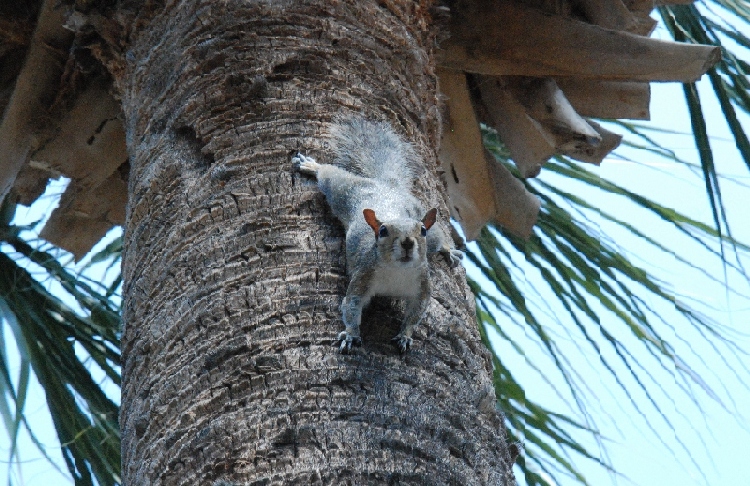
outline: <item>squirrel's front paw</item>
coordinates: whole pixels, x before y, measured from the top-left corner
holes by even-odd
[[[346,331],[343,331],[338,335],[336,343],[339,347],[339,351],[343,354],[347,354],[351,352],[352,347],[357,347],[362,345],[362,339],[358,336],[354,336],[350,334]]]
[[[294,156],[292,157],[291,161],[295,168],[301,172],[307,174],[312,175],[316,175],[319,167],[319,164],[311,157],[306,156],[299,152]]]
[[[450,267],[450,268],[454,268],[460,265],[461,262],[464,257],[464,253],[459,250],[451,249],[444,253],[446,260]]]
[[[392,340],[398,348],[401,354],[405,353],[409,350],[411,346],[413,341],[411,337],[407,337],[400,334],[395,337]]]

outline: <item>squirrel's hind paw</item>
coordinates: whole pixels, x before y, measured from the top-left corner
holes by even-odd
[[[352,351],[352,347],[358,347],[362,345],[362,339],[358,336],[351,336],[347,331],[342,331],[338,336],[334,344],[339,347],[340,353],[344,354],[348,354]]]
[[[411,347],[413,340],[409,337],[403,336],[400,334],[395,337],[391,340],[395,343],[401,354],[405,354]]]

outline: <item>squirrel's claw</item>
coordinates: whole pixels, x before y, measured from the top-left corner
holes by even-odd
[[[412,344],[413,340],[409,337],[403,336],[400,334],[395,337],[391,340],[395,343],[401,354],[405,354],[410,348]]]
[[[291,161],[296,170],[302,173],[315,176],[317,174],[317,170],[320,168],[320,164],[317,163],[314,158],[306,156],[298,151],[292,158]]]
[[[451,252],[449,257],[450,261],[450,267],[453,268],[459,266],[464,256],[463,252],[453,249],[449,251]]]
[[[352,347],[358,347],[362,345],[362,341],[360,337],[350,335],[347,331],[342,331],[338,336],[335,345],[339,346],[339,352],[343,354],[347,354],[352,351]]]
[[[453,249],[449,249],[442,252],[450,268],[454,268],[460,265],[461,262],[464,257],[464,253],[459,250]]]

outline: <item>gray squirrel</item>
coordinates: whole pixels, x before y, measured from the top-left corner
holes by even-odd
[[[346,227],[347,272],[351,280],[341,307],[345,330],[338,335],[337,342],[342,353],[350,353],[352,346],[361,346],[360,325],[362,311],[374,296],[403,298],[406,302],[406,312],[400,331],[393,340],[402,354],[412,346],[412,333],[423,317],[429,304],[430,294],[427,254],[441,252],[451,267],[457,266],[464,255],[450,246],[452,242],[439,225],[435,225],[437,214],[436,207],[426,211],[410,191],[416,177],[419,160],[414,148],[393,131],[388,123],[369,121],[359,117],[336,120],[331,131],[331,147],[335,157],[332,164],[322,164],[298,152],[291,160],[300,172],[315,177],[333,212]]]

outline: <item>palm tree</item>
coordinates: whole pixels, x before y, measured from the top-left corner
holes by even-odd
[[[197,484],[224,478],[235,481],[332,482],[401,481],[416,484],[513,484],[502,418],[495,407],[488,356],[473,325],[473,306],[463,280],[436,262],[433,278],[436,302],[428,312],[434,325],[421,327],[416,351],[401,359],[385,338],[397,328],[392,309],[387,305],[369,316],[363,352],[351,357],[330,352],[341,292],[345,284],[341,233],[325,215],[324,204],[315,189],[293,174],[287,160],[295,148],[321,155],[325,125],[342,110],[356,108],[373,118],[387,116],[415,141],[427,163],[422,192],[427,200],[444,200],[433,172],[438,126],[430,33],[415,31],[420,13],[379,8],[370,3],[330,6],[322,17],[316,4],[202,6],[189,3],[165,7],[135,36],[122,92],[130,155],[130,201],[123,248],[123,381],[121,418],[124,483],[133,484]],[[355,107],[337,97],[351,92]],[[164,43],[173,48],[154,51],[152,46]],[[393,62],[397,51],[404,62]]]
[[[383,301],[370,312],[369,347],[356,356],[342,357],[323,347],[334,335],[338,298],[345,286],[340,229],[326,215],[321,198],[280,163],[295,148],[324,153],[325,125],[342,106],[392,121],[417,144],[428,168],[418,188],[427,201],[447,201],[434,172],[438,130],[431,36],[417,28],[420,12],[390,5],[379,9],[327,10],[325,20],[316,6],[245,8],[174,6],[163,12],[119,10],[135,28],[127,56],[101,52],[102,44],[91,43],[108,65],[123,99],[130,158],[130,199],[124,260],[123,353],[126,358],[122,413],[123,479],[129,483],[192,483],[220,478],[247,480],[251,478],[409,482],[510,484],[510,459],[495,398],[506,413],[511,437],[528,443],[522,468],[529,484],[545,484],[539,469],[554,474],[551,464],[577,475],[575,466],[546,444],[555,441],[593,458],[563,426],[587,427],[523,399],[523,390],[496,354],[492,366],[478,340],[490,328],[502,333],[498,315],[519,316],[535,332],[566,375],[570,375],[538,310],[529,307],[511,269],[512,252],[520,252],[533,268],[552,268],[544,276],[566,307],[580,309],[586,319],[597,320],[582,294],[598,300],[657,353],[680,362],[643,313],[637,297],[624,285],[611,287],[599,272],[609,267],[659,297],[674,298],[641,269],[624,259],[617,248],[587,234],[584,225],[556,200],[587,209],[587,202],[548,184],[526,186],[543,200],[540,222],[526,243],[501,229],[484,229],[468,257],[488,280],[468,282],[475,293],[481,325],[476,330],[461,279],[436,262],[436,296],[414,353],[401,360],[385,344],[395,325],[393,306]],[[19,381],[2,374],[9,428],[14,438],[23,423],[24,389],[32,369],[44,386],[70,473],[80,482],[119,483],[116,447],[120,434],[112,405],[79,361],[88,356],[117,384],[117,309],[112,287],[97,287],[69,273],[53,256],[25,243],[7,216],[2,237],[17,259],[5,258],[4,314],[18,320],[16,342],[29,349]],[[545,168],[629,198],[693,235],[721,237],[744,252],[723,227],[721,199],[710,152],[700,151],[717,229],[701,224],[600,179],[565,158],[554,160]],[[733,104],[746,110],[744,64],[727,54],[712,79],[746,160],[744,132],[733,116]],[[688,7],[664,7],[659,10],[676,35],[716,43],[719,34],[743,38]],[[83,306],[83,313],[51,296],[23,267],[29,261],[54,278]],[[697,141],[705,148],[708,143],[694,89],[687,87]],[[509,154],[489,129],[484,142],[505,162]],[[94,16],[99,32],[113,33],[106,16]],[[686,306],[682,313],[698,326],[709,325]],[[72,337],[86,349],[79,357],[68,342]],[[393,62],[393,51],[409,57],[407,62]],[[740,15],[748,16],[741,5],[725,5]],[[116,244],[97,258],[117,254]],[[41,351],[30,345],[47,338]]]

